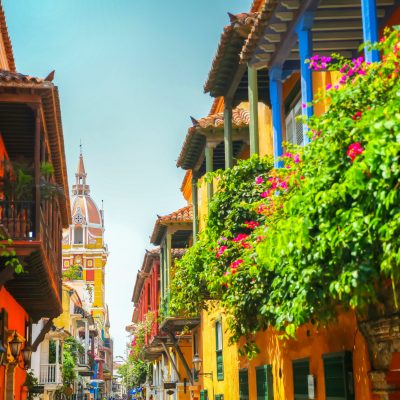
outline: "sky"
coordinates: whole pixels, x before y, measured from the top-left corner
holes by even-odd
[[[110,309],[111,333],[114,340],[114,356],[124,354],[127,337],[125,328],[130,322],[133,310],[131,299],[137,271],[141,266],[145,251],[152,247],[149,240],[157,215],[166,215],[185,205],[185,201],[179,190],[185,171],[176,168],[176,161],[190,122],[190,116],[198,118],[208,115],[213,99],[202,91],[224,26],[229,23],[227,12],[236,13],[249,11],[252,0],[2,0],[14,52],[18,72],[45,78],[51,70],[56,70],[54,83],[59,87],[69,183],[73,183],[79,155],[79,144],[82,140],[85,165],[92,196],[99,206],[104,200],[106,237],[110,253],[106,269],[106,300]]]

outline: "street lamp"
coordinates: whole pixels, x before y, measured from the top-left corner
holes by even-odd
[[[32,353],[32,349],[28,346],[25,346],[23,350],[21,351],[22,357],[24,364],[24,368],[27,369],[30,367]]]
[[[193,366],[196,373],[200,376],[200,375],[210,377],[212,381],[213,379],[213,373],[211,372],[206,372],[200,373],[202,366],[202,360],[197,353],[196,353],[193,358],[192,361]]]
[[[17,358],[20,352],[22,345],[23,342],[19,338],[16,331],[15,331],[13,339],[9,342],[10,350],[11,354],[14,359],[18,359]]]
[[[21,350],[22,344],[23,344],[23,340],[19,339],[17,332],[16,330],[14,333],[13,339],[9,342],[10,352],[12,356],[14,359],[14,364],[16,364],[22,368],[26,369],[28,369],[30,365],[32,350],[29,346],[25,345],[24,349]],[[18,360],[20,353],[21,355],[24,366],[22,367],[19,364],[19,360]],[[0,353],[1,353],[3,348],[5,354],[5,350],[1,345],[0,349]],[[4,358],[4,354],[2,357]]]

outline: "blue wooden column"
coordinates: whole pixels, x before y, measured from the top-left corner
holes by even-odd
[[[282,167],[283,163],[278,159],[283,155],[282,134],[282,66],[274,66],[269,69],[269,81],[270,97],[272,113],[273,140],[275,167],[277,168]]]
[[[304,117],[309,118],[313,115],[314,110],[312,105],[309,105],[313,100],[312,70],[306,62],[312,55],[312,34],[311,30],[314,18],[314,12],[306,12],[300,19],[296,27],[296,31],[298,38],[300,62],[301,86],[302,105],[306,105],[306,108],[302,107],[302,113]],[[303,127],[304,144],[309,143],[309,139],[306,126]]]
[[[370,42],[373,44],[378,42],[378,28],[377,13],[376,0],[361,0],[363,33],[364,42]],[[365,49],[365,58],[367,62],[377,62],[380,58],[378,50],[371,50]]]

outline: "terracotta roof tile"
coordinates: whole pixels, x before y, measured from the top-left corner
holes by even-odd
[[[248,62],[251,58],[258,42],[261,38],[264,32],[266,26],[274,10],[278,3],[278,0],[266,0],[260,12],[257,17],[249,35],[245,42],[240,55],[240,63],[243,64]]]
[[[154,244],[160,244],[156,243],[158,239],[163,227],[174,224],[187,223],[192,223],[193,219],[192,208],[192,204],[182,208],[170,214],[163,216],[158,216],[152,234],[150,238],[150,242]]]
[[[28,84],[41,85],[48,81],[45,81],[44,79],[31,76],[22,74],[21,73],[4,70],[0,70],[0,82],[3,84],[11,83],[12,84]]]
[[[231,23],[227,26],[225,26],[214,58],[212,64],[207,80],[204,86],[204,93],[210,92],[213,93],[215,87],[222,72],[223,62],[229,62],[232,64],[239,63],[239,53],[244,41],[250,32],[251,27],[256,19],[257,15],[256,13],[244,13],[235,15],[229,14]]]
[[[176,223],[192,222],[192,205],[191,205],[184,207],[168,215],[159,217],[156,223],[163,225],[178,222]]]
[[[224,118],[223,113],[217,113],[203,118],[198,120],[193,120],[195,125],[189,128],[186,136],[179,156],[177,162],[177,167],[182,167],[184,163],[184,159],[189,149],[193,142],[196,138],[196,136],[204,134],[205,131],[210,131],[214,129],[223,129],[224,125]],[[232,111],[232,125],[233,129],[237,129],[247,127],[250,121],[250,115],[249,111],[238,107]]]
[[[6,53],[7,59],[9,65],[10,71],[15,72],[16,70],[15,62],[13,54],[12,46],[10,38],[8,32],[5,16],[2,4],[0,3],[0,28],[2,37],[2,41],[3,41]]]

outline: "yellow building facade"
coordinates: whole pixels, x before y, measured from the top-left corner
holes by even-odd
[[[62,262],[65,282],[76,291],[81,300],[83,310],[90,316],[92,323],[90,327],[90,353],[94,360],[94,373],[93,378],[105,382],[98,386],[93,389],[99,393],[100,389],[103,393],[110,393],[112,372],[112,342],[109,331],[109,319],[108,310],[105,300],[105,271],[108,255],[108,249],[104,239],[105,226],[103,210],[99,208],[90,195],[90,187],[87,183],[87,177],[82,152],[79,157],[78,165],[75,177],[75,183],[72,187],[71,208],[72,222],[68,229],[64,229],[62,248]]]

